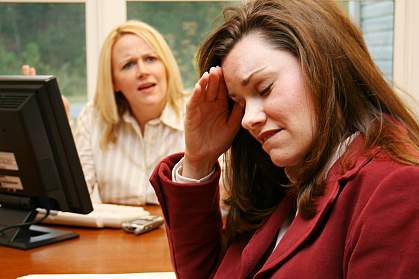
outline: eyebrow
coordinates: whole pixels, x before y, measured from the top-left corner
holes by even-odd
[[[266,67],[267,66],[262,66],[264,67],[261,67],[255,70],[250,73],[244,78],[242,79],[241,84],[244,86],[248,84],[253,75],[265,69]]]

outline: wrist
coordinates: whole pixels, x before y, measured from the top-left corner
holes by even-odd
[[[212,163],[208,161],[202,160],[192,161],[185,155],[183,163],[183,167],[180,169],[180,173],[182,176],[194,179],[200,179],[203,177],[207,176],[214,168],[215,163]]]

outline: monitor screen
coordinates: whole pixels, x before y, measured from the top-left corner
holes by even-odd
[[[51,76],[0,76],[0,244],[23,249],[27,249],[62,240],[77,237],[74,233],[54,230],[50,228],[34,225],[39,208],[43,208],[47,214],[51,210],[58,210],[85,214],[92,211],[92,205],[70,127],[55,77]]]

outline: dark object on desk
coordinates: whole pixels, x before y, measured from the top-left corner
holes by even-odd
[[[136,235],[144,233],[159,227],[160,226],[164,223],[164,221],[163,217],[155,215],[149,215],[129,221],[125,222],[122,223],[122,228],[124,231],[136,234]]]
[[[89,213],[93,209],[67,117],[64,108],[56,79],[52,76],[0,76],[0,228],[0,244],[21,249],[27,249],[79,236],[76,234],[33,225],[37,213],[36,208],[44,208],[48,214],[50,210],[58,210],[79,213]]]

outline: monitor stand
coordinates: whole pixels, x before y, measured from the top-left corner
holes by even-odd
[[[79,237],[76,233],[58,230],[47,227],[35,225],[13,228],[0,233],[0,245],[21,249],[25,250],[56,242]],[[7,208],[0,207],[0,229],[4,228],[4,227],[33,221],[38,213],[35,209],[31,210],[27,210]]]

